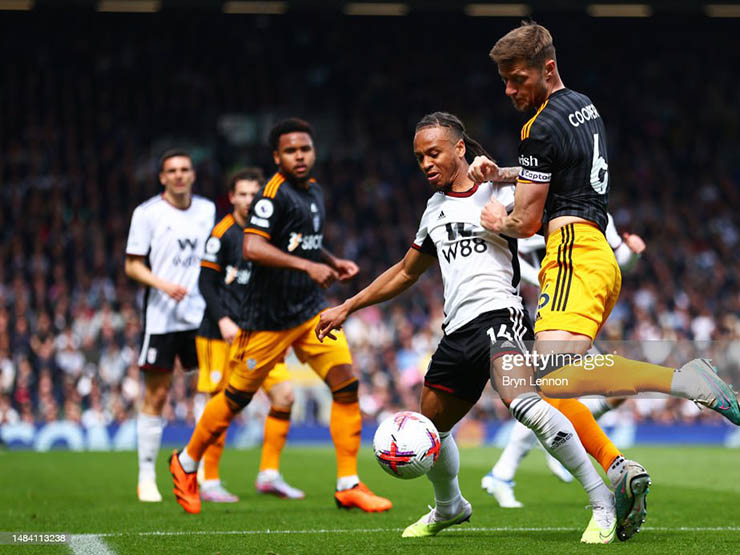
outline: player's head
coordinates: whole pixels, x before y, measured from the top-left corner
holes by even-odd
[[[229,190],[228,194],[230,203],[234,206],[234,210],[244,219],[246,219],[253,200],[259,190],[265,183],[264,175],[261,169],[257,167],[249,167],[234,172],[230,177],[228,183]]]
[[[313,128],[305,121],[298,118],[288,118],[277,123],[270,132],[269,139],[273,154],[274,163],[278,166],[279,171],[287,177],[302,183],[308,179],[315,162],[315,152],[313,142]]]
[[[172,149],[167,151],[160,157],[159,164],[159,178],[160,182],[164,187],[166,193],[179,195],[186,194],[190,194],[195,178],[195,174],[192,159],[188,152],[178,149]]]
[[[499,74],[506,85],[506,94],[512,101],[516,110],[523,111],[539,106],[547,97],[549,89],[555,80],[559,81],[556,62],[556,53],[551,34],[546,28],[531,21],[523,21],[521,26],[511,31],[497,41],[490,52],[490,56],[497,65]]]
[[[416,125],[413,145],[416,158],[429,183],[436,188],[441,190],[450,188],[455,181],[465,176],[468,168],[468,163],[465,157],[467,153],[473,156],[482,155],[492,158],[479,143],[468,136],[460,119],[455,115],[444,112],[434,112],[423,117]]]

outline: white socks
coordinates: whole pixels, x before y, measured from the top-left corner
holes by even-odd
[[[536,443],[537,439],[533,432],[527,427],[517,420],[513,425],[509,439],[500,457],[492,469],[493,475],[500,480],[508,481],[512,481],[519,465],[522,459],[526,456]]]
[[[428,479],[432,482],[434,490],[436,512],[443,516],[454,516],[459,513],[463,499],[459,488],[458,477],[460,465],[459,452],[451,432],[440,432],[440,452],[436,462],[427,474]]]
[[[150,415],[143,413],[139,413],[137,420],[137,442],[139,469],[139,482],[150,481],[155,480],[156,475],[155,470],[155,465],[158,452],[160,447],[163,427],[163,421],[161,417]]]
[[[533,431],[546,450],[565,466],[582,485],[587,493],[592,505],[603,505],[611,502],[611,492],[594,468],[570,421],[559,411],[546,402],[537,393],[526,393],[519,396],[511,403],[510,411],[515,418]]]
[[[351,475],[349,476],[343,476],[337,478],[337,484],[336,491],[342,491],[347,490],[352,488],[359,484],[359,477],[356,475]]]
[[[187,446],[179,453],[178,458],[185,472],[188,473],[196,472],[198,468],[198,461],[194,460],[187,452]]]
[[[612,483],[615,489],[624,472],[626,468],[626,461],[623,456],[620,455],[611,463],[609,468],[607,471],[607,476]]]

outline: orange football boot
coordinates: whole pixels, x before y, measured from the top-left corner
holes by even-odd
[[[367,512],[381,512],[386,511],[392,508],[392,502],[385,498],[375,495],[364,483],[360,482],[357,485],[349,489],[335,492],[335,501],[338,507],[348,509],[355,507]]]
[[[178,457],[178,451],[174,450],[169,459],[169,469],[173,479],[173,483],[174,487],[173,491],[176,497],[177,502],[181,505],[186,512],[193,514],[198,514],[201,510],[201,501],[197,479],[197,472],[188,473],[184,471]]]

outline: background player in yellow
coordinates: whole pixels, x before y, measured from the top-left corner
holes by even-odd
[[[352,371],[352,359],[345,336],[341,333],[335,341],[320,343],[313,332],[326,303],[323,290],[334,281],[352,279],[358,272],[357,264],[333,256],[322,247],[325,212],[322,189],[310,175],[315,162],[312,127],[303,120],[291,118],[280,122],[270,132],[270,144],[278,171],[258,194],[251,208],[244,239],[244,256],[254,263],[250,286],[242,300],[238,333],[231,347],[231,374],[227,388],[209,401],[187,447],[170,458],[170,470],[174,479],[176,498],[186,511],[197,514],[200,510],[200,500],[194,472],[207,447],[228,427],[229,423],[249,402],[275,364],[283,360],[286,349],[292,346],[299,359],[309,364],[331,389],[333,400],[330,421],[330,430],[337,457],[336,505],[346,508],[357,507],[369,513],[391,509],[391,502],[372,493],[359,479],[357,471],[357,454],[360,446],[361,418],[358,399],[358,381]]]
[[[621,275],[613,253],[604,237],[609,181],[605,127],[600,114],[587,96],[565,88],[559,74],[552,37],[547,29],[530,21],[499,39],[490,53],[506,86],[506,92],[519,112],[536,108],[536,114],[522,127],[515,204],[511,214],[493,198],[482,211],[481,220],[486,229],[512,237],[529,237],[542,228],[548,243],[539,276],[541,292],[535,328],[538,353],[565,353],[575,360],[586,352],[617,301],[621,285]],[[740,409],[733,390],[717,377],[709,361],[699,358],[677,369],[612,356],[586,373],[581,364],[568,364],[568,357],[557,357],[558,362],[542,371],[549,378],[559,378],[559,387],[541,387],[544,394],[562,398],[591,394],[610,396],[635,394],[644,391],[659,392],[695,400],[740,425]],[[592,445],[589,449],[587,428],[593,427],[596,442],[606,446],[606,436],[599,434],[588,409],[572,398],[554,403],[574,423],[589,452],[600,451],[599,461],[605,468],[617,492],[618,532],[620,539],[628,539],[638,530],[646,515],[644,499],[650,480],[644,468],[623,458],[616,450]],[[490,159],[480,156],[470,165],[470,177],[478,181],[499,177],[500,168]]]
[[[242,246],[249,209],[255,196],[264,183],[264,176],[260,168],[246,168],[235,173],[229,178],[228,195],[234,210],[215,225],[206,244],[198,285],[206,301],[206,310],[196,340],[199,365],[198,392],[214,395],[223,390],[229,379],[229,348],[239,330],[237,323],[240,303],[248,288],[253,264],[242,257]],[[304,498],[303,492],[287,484],[279,473],[279,460],[289,429],[293,395],[289,373],[283,361],[275,366],[262,386],[272,405],[265,421],[262,455],[256,485],[258,491],[288,498]],[[224,447],[226,430],[205,451],[199,470],[203,470],[201,485],[201,499],[213,502],[236,502],[239,498],[226,490],[220,482],[219,463]]]

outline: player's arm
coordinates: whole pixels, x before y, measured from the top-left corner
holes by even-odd
[[[266,238],[260,235],[247,232],[244,237],[243,254],[245,258],[259,264],[266,266],[291,269],[307,273],[310,278],[325,289],[338,278],[339,274],[327,264],[314,262],[285,252],[272,245]]]
[[[144,285],[155,288],[160,290],[178,302],[182,300],[187,294],[187,289],[181,285],[167,281],[155,275],[145,263],[145,257],[140,255],[126,254],[125,263],[125,272],[127,276]]]
[[[510,214],[506,214],[506,208],[494,198],[484,208],[481,215],[481,222],[484,228],[514,238],[525,238],[534,235],[541,227],[543,211],[550,183],[527,183],[519,181],[515,191],[514,206]]]
[[[613,250],[619,266],[621,270],[628,271],[634,266],[642,253],[646,249],[646,245],[644,241],[639,235],[626,233],[619,234],[611,214],[607,214],[608,218],[605,233],[607,241]]]
[[[553,142],[544,129],[535,126],[531,130],[531,135],[523,139],[519,147],[519,160],[522,165],[519,171],[516,184],[513,210],[508,214],[502,204],[493,198],[485,207],[481,215],[481,225],[491,231],[515,238],[525,238],[534,235],[541,227],[542,217],[551,179],[554,156]]]
[[[336,257],[325,248],[322,251],[322,255],[327,264],[332,268],[338,272],[338,280],[345,281],[354,277],[359,272],[359,268],[353,261]]]
[[[225,285],[225,273],[223,269],[223,255],[226,250],[222,246],[222,240],[212,236],[207,242],[201,265],[198,286],[206,302],[206,317],[217,323],[222,337],[227,343],[231,343],[239,331],[237,324],[228,316],[221,293]]]
[[[475,182],[480,183],[487,181],[491,181],[497,183],[504,183],[515,184],[521,168],[517,166],[515,167],[499,167],[496,162],[482,155],[475,157],[468,170],[468,177]]]
[[[362,308],[369,306],[394,298],[414,284],[418,279],[430,266],[436,262],[436,258],[411,247],[406,254],[403,259],[380,275],[369,285],[357,294],[346,300],[343,304],[323,312],[315,331],[320,342],[326,337],[336,338],[331,332],[335,329],[340,329],[349,315]]]

